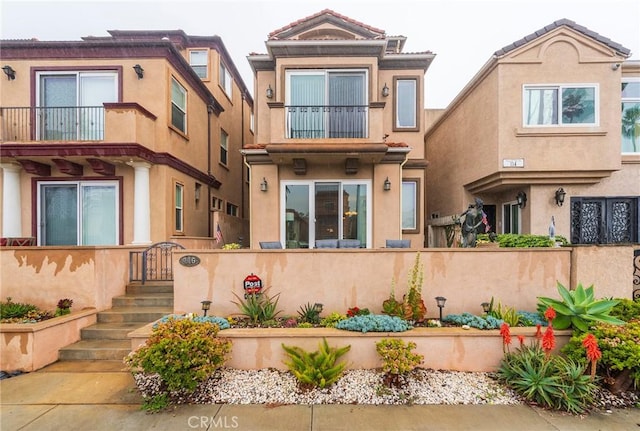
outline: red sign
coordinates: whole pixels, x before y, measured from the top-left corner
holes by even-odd
[[[244,286],[245,294],[257,294],[261,293],[262,285],[262,280],[257,276],[253,274],[248,275],[244,280]]]

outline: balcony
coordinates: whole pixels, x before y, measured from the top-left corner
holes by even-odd
[[[85,106],[81,107],[0,107],[0,142],[12,141],[18,142],[25,141],[100,141],[104,139],[105,121],[105,108],[101,106]]]
[[[291,139],[315,139],[338,138],[346,139],[361,138],[368,138],[368,105],[342,105],[338,106],[320,105],[307,106],[293,105],[285,105],[286,115],[286,138]]]

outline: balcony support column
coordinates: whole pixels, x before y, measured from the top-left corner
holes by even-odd
[[[127,163],[134,168],[134,208],[133,245],[142,245],[151,244],[150,233],[150,193],[149,170],[151,166],[150,163],[138,162]]]
[[[4,163],[0,165],[3,171],[3,179],[2,218],[2,237],[6,238],[15,237],[22,237],[21,197],[20,184],[20,176],[21,166],[13,164]]]

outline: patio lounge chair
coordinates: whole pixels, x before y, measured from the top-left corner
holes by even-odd
[[[261,241],[260,244],[260,248],[263,249],[283,249],[282,244],[278,241]]]
[[[360,240],[354,239],[341,239],[343,240],[338,240],[338,248],[360,248],[361,242],[360,244]]]
[[[386,242],[386,248],[410,248],[411,244],[411,240],[395,240],[387,239]]]
[[[326,239],[322,240],[316,240],[315,243],[315,247],[318,248],[338,248],[338,240],[336,239]]]

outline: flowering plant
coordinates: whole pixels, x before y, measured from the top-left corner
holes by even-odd
[[[352,307],[347,310],[347,316],[350,317],[365,315],[369,315],[371,311],[367,308],[361,309],[360,308],[356,306],[357,307]]]

